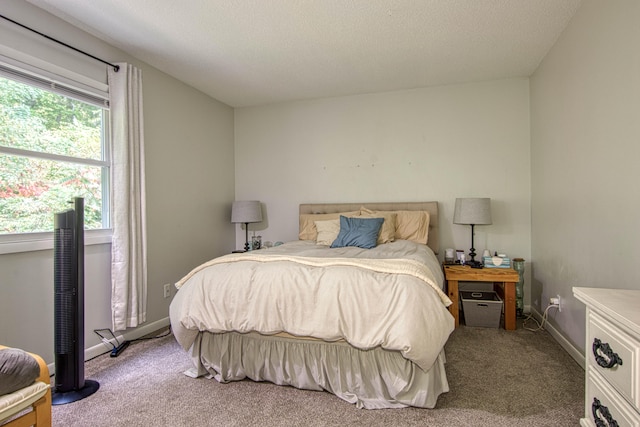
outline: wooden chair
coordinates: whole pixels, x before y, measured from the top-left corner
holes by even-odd
[[[6,395],[0,396],[0,426],[5,427],[25,427],[29,426],[44,427],[51,427],[52,423],[51,396],[51,391],[49,371],[47,365],[43,359],[38,355],[30,353],[36,360],[40,367],[40,375],[33,384],[17,391]],[[7,347],[0,345],[0,350]]]

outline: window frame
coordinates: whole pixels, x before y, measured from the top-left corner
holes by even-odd
[[[3,234],[0,235],[0,255],[7,254],[48,250],[53,249],[54,245],[54,231],[48,231],[46,232]],[[105,229],[85,230],[84,234],[85,240],[84,242],[85,246],[104,244],[111,244],[112,229],[106,227]]]
[[[12,147],[0,146],[0,153],[91,166],[101,167],[101,183],[103,195],[102,212],[102,228],[98,229],[85,230],[85,245],[106,244],[111,243],[112,231],[110,227],[110,199],[109,186],[112,163],[110,149],[110,122],[109,99],[108,87],[98,82],[93,82],[94,86],[89,86],[84,82],[79,82],[60,75],[37,69],[26,64],[16,65],[16,61],[0,55],[0,77],[12,80],[48,91],[99,107],[103,109],[102,126],[102,160],[80,158],[44,152],[40,152]],[[54,239],[54,230],[42,232],[16,233],[0,234],[0,255],[5,254],[36,251],[53,249]]]

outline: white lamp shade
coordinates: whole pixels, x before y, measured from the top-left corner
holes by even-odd
[[[262,212],[261,203],[258,201],[236,201],[232,205],[231,223],[253,223],[262,221]]]
[[[453,221],[456,224],[462,224],[485,225],[492,224],[491,213],[491,207],[490,198],[457,198],[455,202],[454,216]]]

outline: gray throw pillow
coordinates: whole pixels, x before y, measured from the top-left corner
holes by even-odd
[[[0,395],[8,394],[33,384],[40,374],[40,368],[35,358],[23,350],[12,348],[0,349]]]

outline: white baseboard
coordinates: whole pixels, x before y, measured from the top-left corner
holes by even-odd
[[[121,343],[124,341],[131,341],[159,330],[170,325],[169,317],[165,317],[165,318],[149,323],[144,324],[134,329],[116,333],[116,339]],[[94,346],[85,349],[84,356],[85,361],[110,351],[103,342]],[[49,371],[52,375],[55,371],[55,363],[48,364]],[[109,341],[114,345],[116,344],[113,339]]]
[[[585,370],[585,357],[583,353],[579,350],[561,334],[562,333],[547,321],[544,326],[544,329],[548,331],[550,334],[573,359]],[[531,312],[538,322],[542,322],[542,314],[532,307],[531,308]]]

